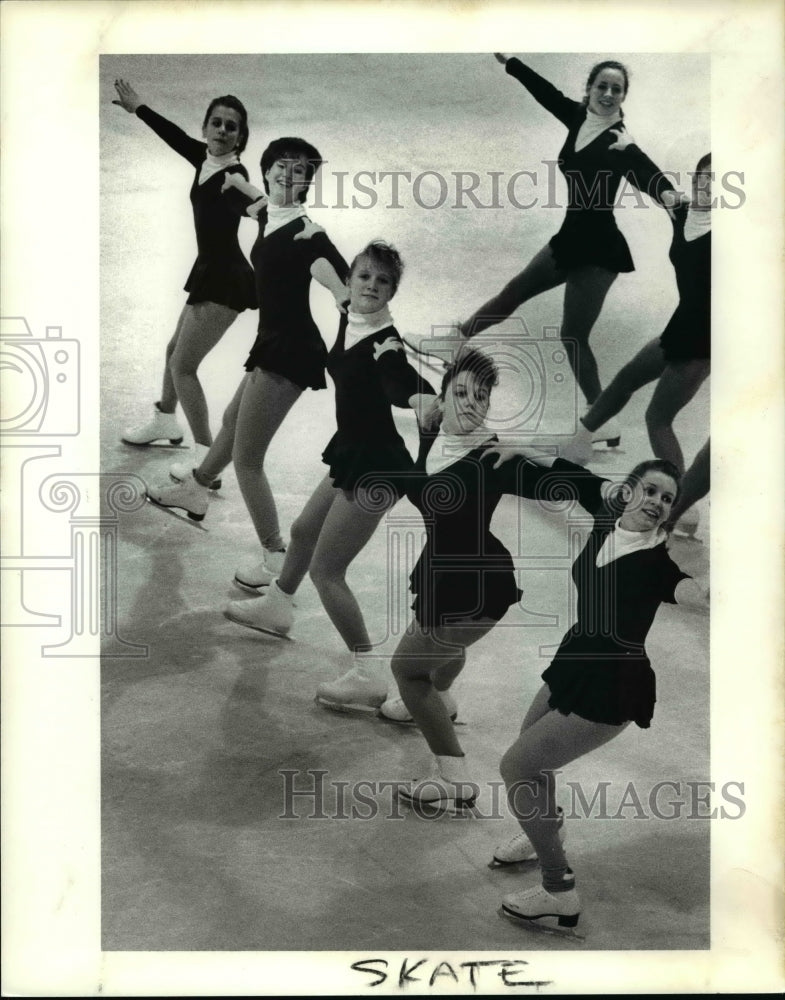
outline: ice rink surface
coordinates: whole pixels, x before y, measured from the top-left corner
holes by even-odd
[[[324,818],[309,818],[314,798],[295,799],[292,817],[283,819],[285,782],[313,789],[313,771],[326,771],[325,782],[392,781],[412,777],[428,754],[420,734],[371,719],[333,714],[313,704],[314,687],[346,670],[349,658],[308,580],[299,591],[294,643],[265,638],[226,622],[220,608],[239,595],[231,583],[235,566],[258,545],[230,468],[200,531],[147,506],[121,520],[118,551],[118,623],[124,640],[148,647],[147,657],[106,657],[102,673],[102,947],[110,951],[572,948],[605,949],[701,949],[709,945],[709,824],[693,816],[686,783],[709,778],[708,615],[663,605],[647,644],[658,681],[658,701],[651,730],[627,729],[616,741],[569,767],[562,777],[590,795],[606,782],[609,817],[569,821],[567,848],[583,897],[582,942],[535,935],[497,918],[501,895],[536,882],[536,871],[489,871],[493,848],[516,831],[503,805],[472,818],[390,818],[389,794],[370,818],[342,819],[332,790],[324,791]],[[115,77],[127,78],[153,108],[197,137],[210,98],[232,92],[248,107],[252,136],[242,160],[258,185],[260,152],[277,135],[300,135],[317,145],[326,161],[311,214],[348,259],[377,235],[398,245],[407,267],[392,309],[399,331],[421,338],[468,314],[518,272],[562,224],[565,185],[547,182],[565,132],[489,54],[472,55],[110,56],[101,57],[101,471],[159,481],[183,450],[126,448],[120,430],[145,418],[159,391],[164,349],[186,297],[181,289],[196,254],[188,192],[194,171],[138,120],[111,104]],[[488,796],[553,648],[570,623],[570,549],[563,517],[506,497],[492,525],[517,560],[524,597],[491,634],[471,650],[456,687],[462,743]],[[665,325],[677,302],[669,257],[671,225],[663,210],[630,197],[617,215],[637,268],[616,280],[591,337],[603,384]],[[628,130],[656,163],[685,177],[708,147],[709,62],[701,55],[614,54],[633,70],[624,116]],[[524,386],[505,375],[491,414],[500,430],[513,429],[517,414],[536,412],[544,429],[562,432],[581,409],[571,382],[557,383],[549,338],[561,319],[560,289],[528,302],[514,318],[479,338],[492,351],[523,330],[532,343],[532,378]],[[417,557],[421,528],[414,508],[402,500],[354,564],[349,576],[381,656],[390,656],[407,621],[406,561]],[[319,455],[333,431],[332,388],[300,398],[268,451],[267,468],[285,533],[324,472]],[[244,313],[200,368],[215,431],[255,335],[256,313]],[[643,414],[652,390],[644,389],[623,412],[621,447],[596,453],[589,467],[604,475],[622,474],[650,455]],[[606,53],[522,57],[569,96],[579,97],[589,68]],[[621,805],[629,782],[642,800],[663,780],[681,788],[681,816],[666,821]],[[688,464],[708,436],[708,381],[675,423]],[[702,502],[702,542],[674,541],[672,555],[688,573],[708,570],[708,502]],[[315,289],[313,311],[329,347],[338,326],[330,295]],[[679,83],[679,101],[664,112],[659,93],[663,80]],[[249,252],[257,229],[251,221],[241,225],[241,244]],[[381,171],[400,172],[397,202]],[[398,425],[411,444],[414,420],[402,412]],[[478,205],[463,195],[475,174]],[[399,564],[388,556],[406,538]]]

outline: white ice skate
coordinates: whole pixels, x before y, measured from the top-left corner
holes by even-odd
[[[430,776],[423,778],[417,778],[398,788],[397,795],[400,801],[409,806],[442,807],[461,809],[473,806],[479,793],[479,786],[468,777],[465,757],[454,757],[435,755]]]
[[[615,448],[619,446],[621,441],[621,429],[616,420],[612,418],[596,430],[591,433],[591,441],[593,445],[603,443],[610,448]]]
[[[121,439],[123,443],[138,446],[147,446],[157,441],[168,441],[171,446],[178,446],[183,442],[184,433],[173,414],[163,413],[155,403],[153,409],[153,416],[147,423],[123,430]]]
[[[414,721],[401,697],[397,696],[387,699],[380,707],[380,715],[386,719],[402,725],[414,725]],[[457,703],[449,691],[438,692],[450,715],[451,721],[455,721],[457,717]]]
[[[162,487],[147,487],[147,498],[152,504],[171,511],[176,510],[182,510],[191,521],[201,522],[204,518],[209,504],[209,492],[207,488],[198,483],[192,473],[190,478],[179,484]]]
[[[176,462],[171,465],[169,469],[170,478],[175,482],[179,483],[185,481],[192,473],[194,469],[198,469],[209,450],[208,446],[195,444],[193,460],[189,461]],[[213,480],[209,487],[213,493],[221,489],[222,482],[220,477]]]
[[[269,586],[281,573],[285,558],[285,551],[272,552],[263,547],[263,558],[247,561],[237,568],[234,577],[234,582],[244,589],[258,593],[261,588]]]
[[[389,671],[385,670],[385,676],[379,676],[378,664],[357,663],[336,681],[321,683],[317,688],[316,701],[326,707],[340,711],[357,711],[375,714],[387,697],[389,677]]]
[[[537,854],[527,835],[521,830],[517,835],[513,836],[509,841],[495,849],[492,860],[489,864],[490,868],[506,867],[536,860]],[[564,844],[567,836],[563,825],[558,830],[559,841]],[[562,814],[560,807],[557,813]]]
[[[679,519],[674,526],[672,535],[693,540],[700,541],[697,537],[697,532],[700,522],[699,510],[695,507],[688,509]]]
[[[278,637],[290,639],[289,633],[293,624],[292,597],[286,594],[273,582],[265,595],[254,600],[238,601],[230,602],[223,611],[224,615],[228,620],[255,630]]]
[[[542,885],[504,896],[501,909],[504,915],[533,924],[541,924],[546,927],[573,928],[577,926],[581,911],[580,899],[575,889],[557,893],[548,892]]]

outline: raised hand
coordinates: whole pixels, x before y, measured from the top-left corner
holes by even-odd
[[[304,228],[293,237],[293,241],[300,240],[306,240],[319,233],[325,233],[325,229],[321,226],[315,223],[306,217],[304,220]]]
[[[127,81],[118,78],[114,81],[114,85],[119,98],[119,100],[113,100],[112,103],[121,107],[129,113],[135,113],[139,106],[145,103],[139,96],[131,85]]]
[[[635,143],[635,139],[622,129],[612,129],[611,134],[616,137],[615,142],[607,147],[610,150],[615,150],[619,151],[623,150],[629,145]]]
[[[378,360],[385,352],[396,350],[404,351],[404,344],[396,337],[390,336],[380,343],[374,343],[374,360]]]
[[[484,450],[482,457],[496,454],[497,458],[492,468],[497,469],[511,459],[522,457],[537,464],[550,466],[556,458],[551,452],[529,445],[506,445],[496,444]]]

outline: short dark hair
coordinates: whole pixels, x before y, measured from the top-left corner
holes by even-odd
[[[659,472],[666,475],[674,481],[676,488],[674,498],[674,504],[678,498],[681,487],[681,474],[677,467],[670,461],[661,459],[650,459],[637,464],[626,477],[624,481],[616,486],[608,496],[607,503],[610,512],[617,518],[623,514],[629,501],[629,495],[634,488],[648,472]]]
[[[306,180],[309,185],[323,161],[321,155],[315,146],[298,137],[281,137],[271,142],[263,152],[260,163],[265,191],[269,194],[269,186],[266,179],[266,174],[274,163],[280,159],[303,159],[307,160],[306,173]],[[306,188],[298,195],[298,199],[301,203],[305,202],[308,193]]]
[[[357,254],[351,264],[349,276],[353,274],[359,261],[365,257],[388,273],[393,283],[393,294],[398,289],[404,268],[404,264],[399,252],[393,245],[380,239],[374,239],[366,247]]]
[[[491,356],[478,349],[464,346],[459,351],[457,356],[451,365],[449,365],[443,376],[441,386],[440,395],[443,400],[447,388],[457,375],[465,371],[472,372],[480,388],[486,389],[489,393],[492,388],[498,385],[499,377],[498,367]]]
[[[236,148],[237,154],[241,153],[245,150],[249,136],[249,131],[247,111],[241,101],[233,95],[225,95],[213,99],[210,103],[206,112],[203,124],[203,129],[207,124],[209,119],[215,107],[219,106],[223,106],[236,111],[240,115],[239,134],[238,142]]]

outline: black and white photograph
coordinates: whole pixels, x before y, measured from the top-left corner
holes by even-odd
[[[5,746],[7,993],[303,995],[754,991],[781,989],[782,902],[780,661],[782,528],[776,515],[782,463],[782,122],[782,58],[771,41],[783,12],[757,4],[738,52],[724,48],[743,5],[729,4],[726,19],[703,4],[337,4],[40,4],[5,6],[5,49],[40,30],[37,72],[13,59],[5,90],[3,360]],[[58,57],[57,29],[79,42]]]

